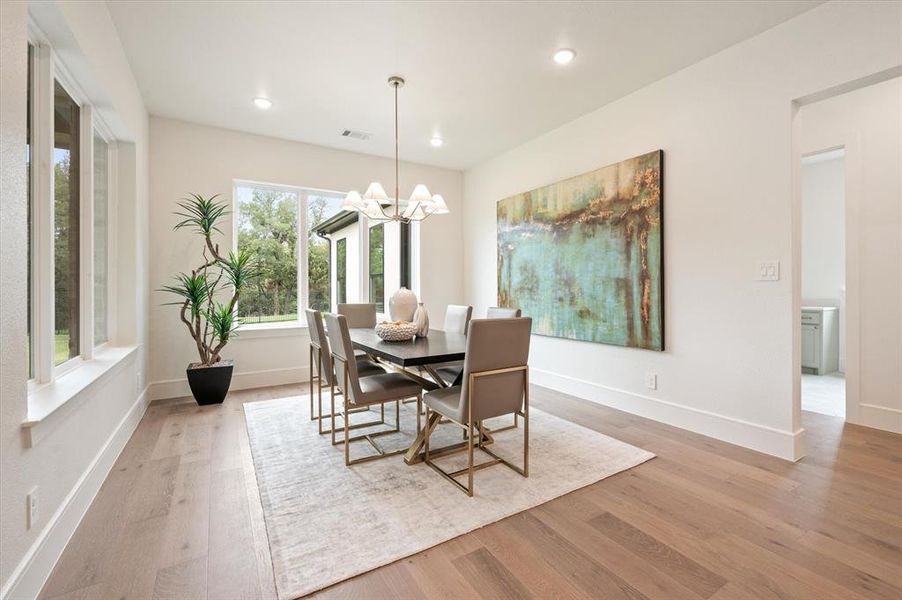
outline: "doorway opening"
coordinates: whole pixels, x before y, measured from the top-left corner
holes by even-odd
[[[846,244],[845,149],[841,147],[812,152],[802,157],[801,174],[801,322],[801,410],[846,418],[845,362],[846,272],[845,262]]]

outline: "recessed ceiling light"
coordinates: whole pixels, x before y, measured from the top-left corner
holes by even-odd
[[[434,147],[438,147],[442,146],[444,142],[442,138],[439,136],[433,136],[430,141],[430,144]]]
[[[272,102],[270,99],[263,97],[254,97],[254,103],[256,107],[262,110],[266,110],[272,107]]]
[[[577,53],[573,50],[568,48],[563,48],[558,50],[554,53],[553,58],[554,62],[561,65],[565,65],[570,63],[575,57]]]

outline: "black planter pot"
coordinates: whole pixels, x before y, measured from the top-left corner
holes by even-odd
[[[234,364],[233,360],[224,360],[212,366],[200,366],[195,364],[189,365],[186,371],[189,384],[193,395],[198,405],[222,404],[230,387]]]

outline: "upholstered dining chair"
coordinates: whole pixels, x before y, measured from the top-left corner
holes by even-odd
[[[517,308],[497,307],[489,307],[487,310],[487,318],[516,318],[521,317],[522,313],[521,309]]]
[[[406,452],[406,447],[393,451],[387,451],[377,444],[374,437],[400,432],[400,400],[416,397],[418,414],[422,400],[422,389],[418,383],[399,373],[383,373],[361,378],[358,370],[350,337],[347,319],[344,315],[326,314],[326,319],[334,366],[335,376],[331,389],[331,432],[333,445],[344,443],[345,464],[347,466]],[[384,416],[384,404],[395,401],[395,428],[351,437],[350,411],[355,408],[380,405]],[[359,440],[366,440],[374,447],[378,454],[350,460],[350,443]],[[344,431],[343,440],[336,440],[336,430],[335,419],[338,415],[342,418]],[[335,387],[342,393],[343,409],[338,412],[335,408]]]
[[[444,327],[444,332],[465,334],[467,333],[468,325],[471,319],[473,307],[460,305],[448,305],[445,316]]]
[[[448,305],[446,312],[444,324],[444,331],[450,333],[466,334],[472,314],[473,307],[460,305]],[[433,365],[435,372],[444,380],[450,384],[456,381],[463,369],[463,361],[451,361]]]
[[[477,319],[470,322],[462,385],[427,392],[423,400],[426,407],[425,452],[425,463],[455,485],[469,496],[473,495],[473,472],[499,463],[528,478],[529,418],[529,394],[528,361],[531,325],[531,318],[504,318],[500,319]],[[468,455],[466,468],[447,473],[433,462],[430,456],[429,443],[432,429],[428,424],[433,411],[464,428],[467,433],[465,449]],[[523,467],[519,467],[497,455],[485,445],[483,420],[508,414],[517,414],[523,417]],[[493,460],[474,466],[474,447],[489,455]],[[463,486],[456,478],[467,474],[467,485]]]
[[[329,340],[326,335],[321,312],[312,308],[305,311],[310,341],[309,347],[310,399],[310,419],[318,421],[318,427],[320,435],[330,433],[329,429],[324,429],[323,421],[332,415],[323,415],[322,404],[322,389],[332,386],[334,379],[333,363]],[[359,376],[363,377],[386,373],[384,369],[376,363],[364,357],[356,357],[356,365]],[[355,424],[355,428],[380,424],[384,424],[384,417],[382,421],[372,421],[367,423]],[[317,395],[317,410],[314,412],[314,389]],[[367,410],[366,408],[360,408],[357,412]]]
[[[339,303],[337,307],[337,313],[346,316],[348,328],[373,328],[376,326],[377,316],[376,304],[372,303]]]

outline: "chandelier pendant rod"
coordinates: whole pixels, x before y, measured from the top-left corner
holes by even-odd
[[[395,177],[396,181],[395,190],[395,220],[399,219],[399,203],[400,199],[399,190],[399,140],[398,107],[398,95],[399,81],[394,81],[394,107],[395,129]]]

